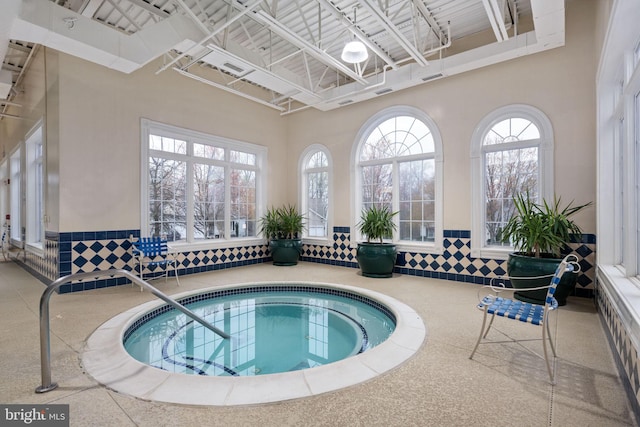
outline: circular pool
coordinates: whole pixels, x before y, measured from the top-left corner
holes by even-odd
[[[106,387],[125,394],[148,400],[195,405],[234,405],[264,403],[311,396],[366,381],[404,362],[421,346],[426,334],[422,320],[410,307],[386,295],[358,288],[333,284],[298,282],[260,283],[219,287],[176,295],[175,299],[231,336],[227,339],[218,336],[160,301],[149,302],[120,314],[99,327],[88,339],[81,359],[86,372]]]
[[[172,372],[196,375],[231,376],[250,376],[287,372],[315,367],[338,361],[369,350],[385,341],[395,329],[395,317],[385,306],[370,298],[337,289],[304,285],[273,286],[269,285],[253,285],[240,288],[209,291],[178,301],[221,331],[229,335],[226,339],[166,305],[141,316],[124,334],[124,346],[133,357],[143,363]]]

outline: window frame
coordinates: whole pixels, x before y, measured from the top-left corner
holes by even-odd
[[[303,151],[299,158],[298,170],[299,176],[298,182],[300,183],[299,200],[300,211],[308,218],[308,208],[309,204],[308,197],[308,176],[309,170],[306,166],[311,157],[319,152],[323,153],[327,160],[327,166],[322,168],[317,168],[310,171],[312,172],[327,172],[328,176],[327,184],[328,202],[326,233],[325,237],[317,236],[310,236],[308,229],[308,219],[302,238],[305,243],[322,245],[328,243],[332,237],[333,223],[333,161],[329,150],[323,144],[312,144]]]
[[[155,152],[149,148],[149,135],[157,135],[187,141],[187,155],[161,152],[165,158],[184,160],[188,162],[186,176],[187,232],[186,241],[174,242],[168,242],[171,248],[182,251],[212,249],[261,244],[265,242],[259,233],[259,220],[266,210],[266,186],[263,178],[266,174],[267,156],[267,148],[257,144],[235,140],[145,119],[141,119],[141,214],[140,231],[142,236],[149,235],[149,196],[148,192],[149,178],[149,157]],[[203,239],[188,241],[193,238],[193,222],[194,210],[193,169],[192,164],[201,162],[210,163],[207,159],[193,156],[193,143],[212,145],[232,151],[240,151],[255,155],[255,165],[248,165],[247,169],[255,170],[256,194],[256,235],[247,237],[229,237],[229,227],[224,227],[227,232],[227,236],[216,239]],[[225,222],[229,220],[230,212],[230,184],[225,181]],[[230,162],[222,161],[221,164]]]
[[[640,349],[640,237],[636,231],[640,225],[640,190],[637,186],[640,181],[637,170],[640,166],[640,123],[640,100],[634,106],[634,96],[640,96],[640,66],[637,52],[640,45],[640,28],[636,24],[640,19],[640,11],[635,0],[615,0],[612,4],[596,77],[597,157],[597,219],[598,249],[596,253],[598,292],[602,299],[608,299],[615,317],[620,318],[620,326],[626,332],[633,348]],[[619,245],[619,237],[624,231],[627,238],[623,244]],[[621,177],[616,169],[621,163],[625,169]],[[624,126],[619,125],[620,119],[624,117]]]
[[[45,220],[44,177],[46,176],[45,147],[45,137],[43,121],[41,119],[26,135],[24,144],[25,150],[25,190],[26,195],[25,204],[26,209],[25,228],[25,248],[31,252],[44,257]],[[36,146],[40,147],[39,154]]]
[[[10,182],[9,189],[9,199],[11,227],[10,239],[12,245],[23,248],[22,221],[23,202],[22,189],[22,173],[23,147],[20,143],[9,156],[9,178]]]
[[[8,157],[3,158],[5,159],[0,160],[0,213],[1,217],[0,218],[2,225],[2,230],[4,233],[4,228],[7,224],[6,223],[6,215],[10,214],[9,193],[10,192],[9,185],[9,161]]]
[[[443,148],[441,134],[435,122],[423,111],[417,108],[409,106],[393,106],[380,111],[369,118],[359,130],[352,146],[351,159],[351,188],[354,195],[351,199],[351,247],[356,248],[358,242],[364,240],[357,226],[359,222],[362,209],[362,167],[359,160],[361,150],[370,134],[383,122],[398,116],[410,116],[420,121],[430,130],[434,144],[434,153],[427,156],[420,156],[419,159],[433,159],[435,168],[434,177],[435,181],[434,188],[435,195],[434,212],[434,242],[423,242],[403,240],[399,240],[399,218],[395,215],[394,220],[398,228],[393,237],[392,242],[396,244],[398,251],[429,253],[438,255],[443,253],[443,176]],[[389,161],[392,165],[397,176],[397,166],[400,159],[405,160],[416,159],[416,156],[408,156],[404,157],[396,157]],[[392,211],[399,211],[399,191],[393,191]],[[394,190],[400,185],[394,180]]]
[[[474,130],[471,142],[472,212],[471,243],[471,257],[477,257],[495,259],[507,259],[509,253],[513,252],[513,246],[488,246],[484,244],[484,239],[486,223],[486,185],[485,174],[486,168],[485,155],[488,151],[494,153],[512,149],[538,147],[538,191],[539,203],[544,198],[550,201],[554,196],[554,185],[553,130],[550,120],[542,111],[532,106],[524,104],[511,104],[499,108],[486,115],[478,124]],[[500,144],[495,144],[506,148],[504,150],[500,150],[493,146],[484,146],[484,140],[488,132],[497,124],[511,118],[523,118],[528,120],[538,127],[541,139]]]

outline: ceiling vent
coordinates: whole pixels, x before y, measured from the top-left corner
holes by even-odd
[[[235,65],[228,62],[224,62],[226,63],[222,64],[224,67],[230,70],[234,71],[239,74],[240,74],[244,73],[244,69],[241,68]]]
[[[422,78],[423,83],[424,82],[436,79],[444,76],[443,75],[442,73],[441,73],[437,73],[439,74],[436,74]]]
[[[393,89],[391,88],[386,88],[375,92],[376,95],[382,95],[393,91]]]
[[[341,106],[349,104],[353,102],[353,100],[347,100],[337,103]]]

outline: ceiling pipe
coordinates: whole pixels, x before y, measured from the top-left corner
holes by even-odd
[[[309,104],[295,109],[282,112],[280,116],[283,116],[294,113],[313,107],[315,107],[321,104],[332,103],[344,98],[370,91],[371,90],[377,88],[386,84],[386,74],[387,70],[392,67],[389,65],[385,65],[383,68],[383,78],[381,82],[368,86],[362,89],[356,90],[345,94],[339,95],[333,98],[329,99],[313,104]]]
[[[391,35],[410,56],[421,66],[427,66],[428,62],[421,54],[415,46],[409,41],[377,6],[370,4],[370,0],[365,0],[358,3],[369,11],[376,19]]]
[[[423,56],[428,56],[441,51],[451,46],[452,42],[450,34],[450,24],[448,24],[447,27],[447,33],[446,37],[447,41],[446,43],[442,45],[423,52]]]

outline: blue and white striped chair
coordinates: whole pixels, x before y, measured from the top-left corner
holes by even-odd
[[[514,320],[542,327],[542,341],[545,360],[551,383],[555,385],[555,377],[551,362],[548,356],[547,341],[551,347],[554,359],[557,356],[549,325],[549,313],[557,309],[559,305],[553,295],[562,276],[566,272],[578,273],[580,269],[576,255],[568,255],[561,262],[551,279],[550,285],[536,288],[530,288],[523,291],[543,289],[548,289],[544,305],[529,303],[497,296],[499,292],[507,290],[503,285],[499,287],[493,284],[489,286],[496,294],[484,296],[476,308],[484,311],[484,315],[480,334],[470,357],[472,359],[478,347],[489,332],[496,316]],[[492,315],[489,324],[485,327],[488,315]],[[522,288],[517,291],[523,292]]]
[[[132,243],[133,258],[137,259],[139,277],[144,280],[149,280],[164,276],[166,281],[170,271],[173,270],[178,286],[180,286],[177,268],[178,264],[175,254],[169,252],[168,247],[167,240],[161,238],[157,237],[142,237],[137,241]]]

